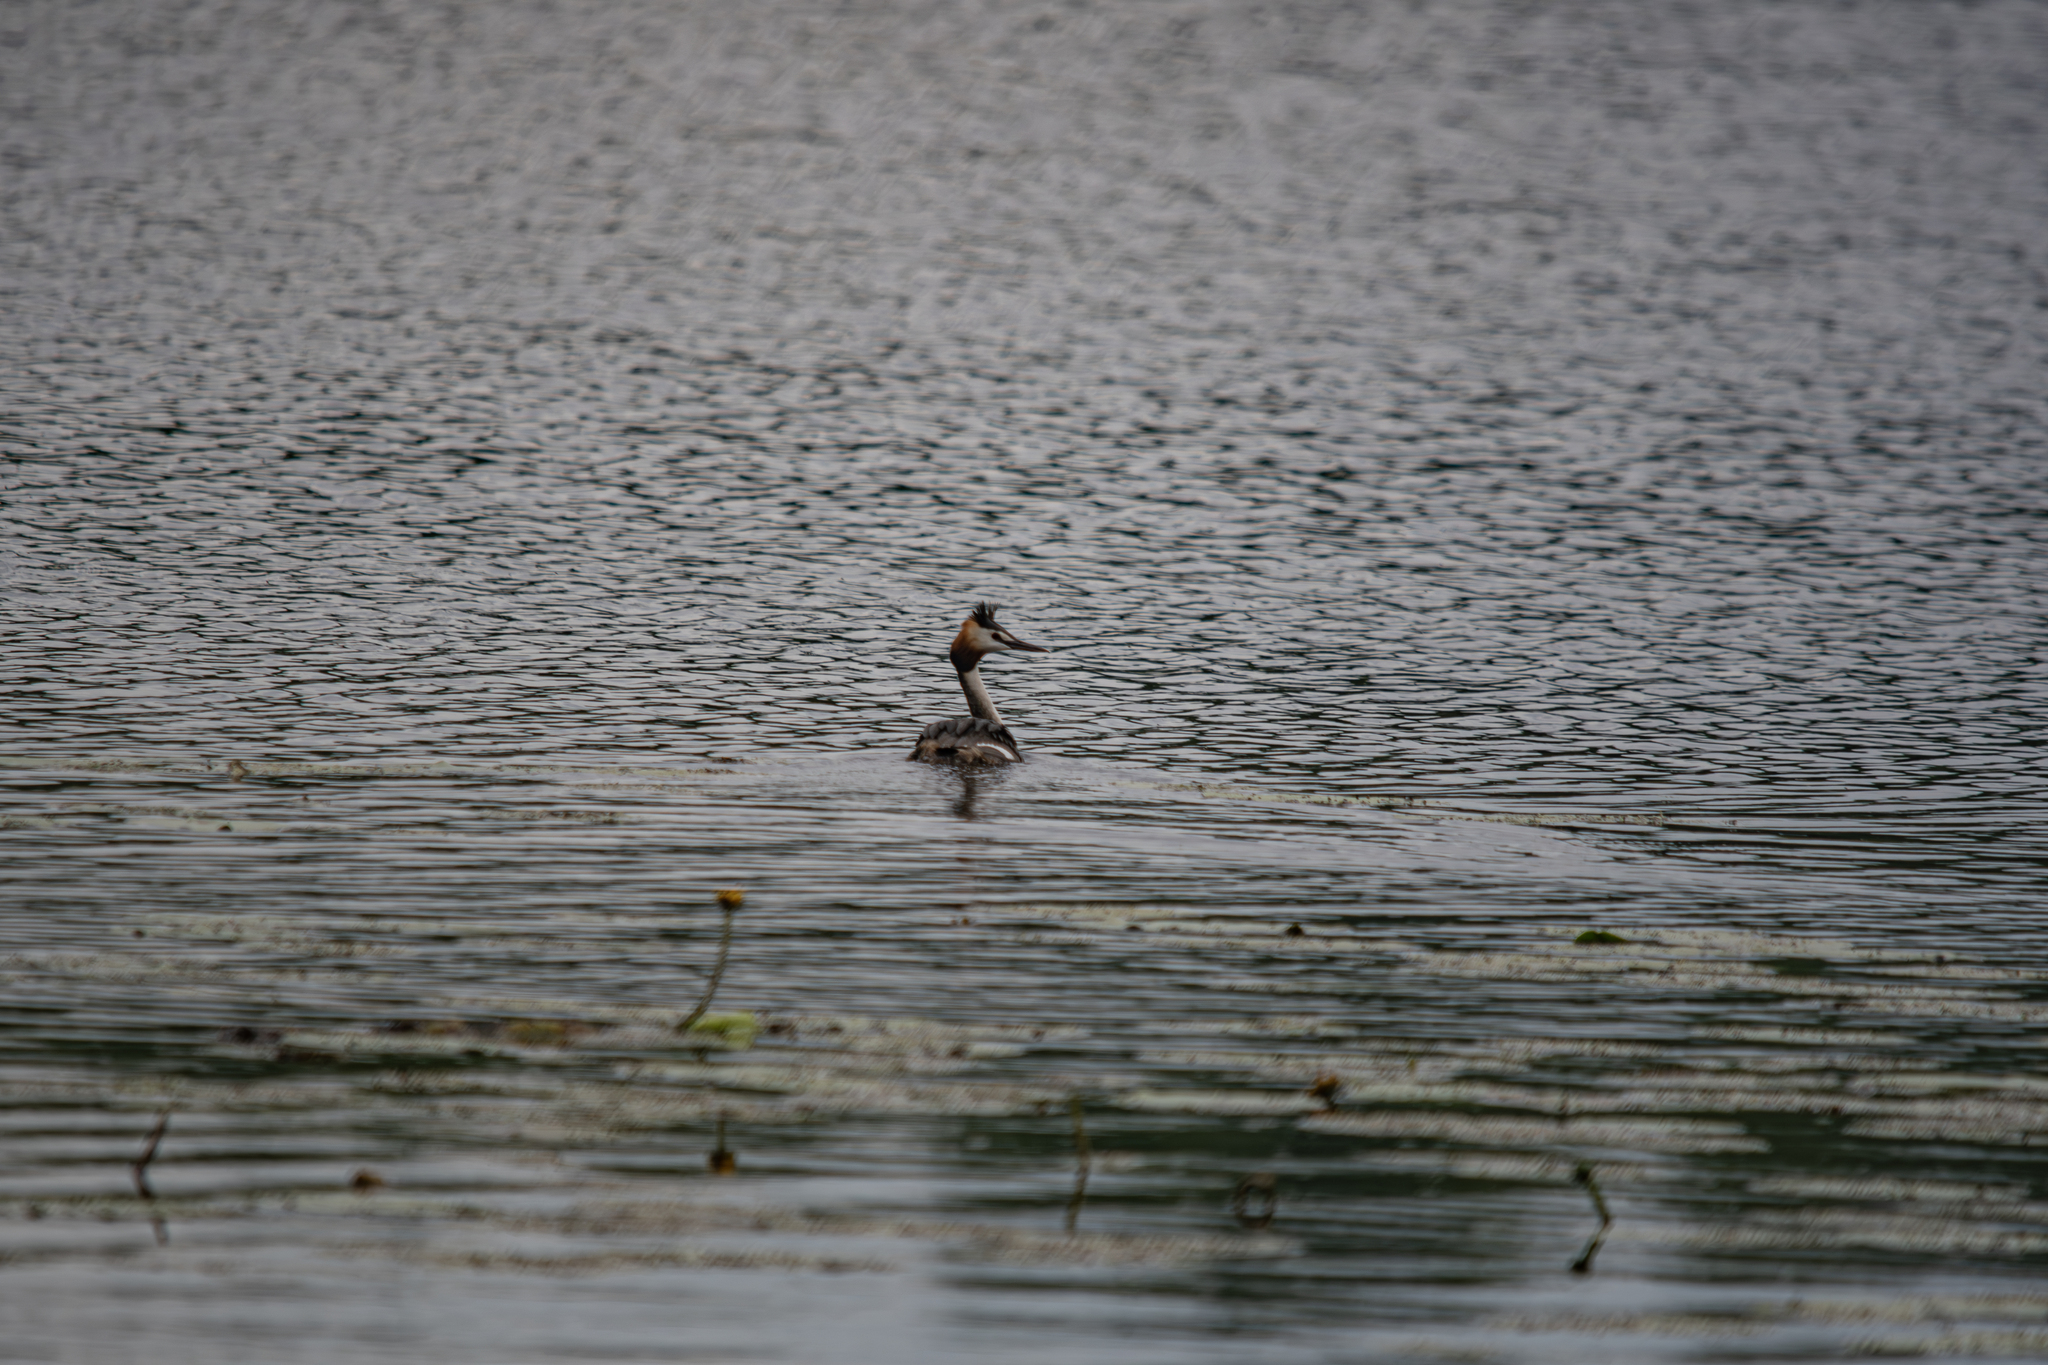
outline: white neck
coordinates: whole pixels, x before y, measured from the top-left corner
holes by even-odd
[[[999,725],[1003,722],[979,675],[978,664],[959,672],[959,680],[972,715]]]

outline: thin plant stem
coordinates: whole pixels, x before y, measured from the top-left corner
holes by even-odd
[[[141,1152],[131,1166],[131,1175],[139,1197],[151,1207],[149,1219],[154,1237],[159,1246],[168,1244],[168,1229],[166,1220],[156,1208],[156,1196],[148,1181],[147,1169],[155,1158],[167,1128],[172,1111],[168,1107],[160,1112]]]
[[[147,1136],[143,1150],[131,1165],[131,1173],[138,1197],[152,1202],[156,1197],[148,1181],[147,1170],[155,1158],[171,1117],[171,1110],[167,1107],[158,1115],[155,1125]]]
[[[1091,1150],[1083,1115],[1083,1103],[1080,1095],[1071,1096],[1069,1107],[1072,1120],[1076,1158],[1076,1176],[1074,1190],[1067,1207],[1065,1221],[1065,1231],[1070,1234],[1075,1232],[1079,1215],[1084,1199],[1091,1166]]]
[[[1596,1181],[1592,1167],[1582,1163],[1577,1167],[1573,1177],[1574,1181],[1586,1189],[1600,1220],[1600,1225],[1570,1268],[1571,1273],[1584,1275],[1591,1272],[1594,1259],[1601,1247],[1613,1222],[1611,1214]]]
[[[744,902],[744,892],[736,887],[718,891],[717,900],[724,914],[719,949],[715,964],[702,995],[695,1007],[675,1028],[677,1033],[687,1033],[707,1011],[719,985],[729,957],[735,913]]]

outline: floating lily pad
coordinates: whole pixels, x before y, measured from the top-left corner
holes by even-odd
[[[759,1031],[759,1024],[754,1013],[744,1011],[709,1012],[699,1017],[680,1040],[686,1045],[696,1045],[700,1039],[714,1041],[720,1048],[745,1049],[751,1047]]]

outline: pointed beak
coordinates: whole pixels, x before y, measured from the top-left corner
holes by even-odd
[[[1013,649],[1029,652],[1052,652],[1049,648],[1023,641],[1017,637],[1011,636],[1007,642]]]

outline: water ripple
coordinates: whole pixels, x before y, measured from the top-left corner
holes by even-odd
[[[1471,6],[862,7],[605,5],[84,7],[30,0],[0,30],[0,289],[0,686],[4,693],[0,1244],[29,1353],[378,1360],[696,1352],[796,1359],[1226,1360],[1351,1355],[1675,1359],[1731,1349],[2023,1354],[2038,1347],[2039,1109],[2048,613],[2038,8]],[[959,709],[944,644],[977,598],[1056,653],[992,661],[989,681],[1033,762],[962,775],[901,762],[921,724]],[[712,953],[717,886],[750,892],[720,1004],[759,1036],[673,1034]],[[127,1166],[168,1107],[147,1199]],[[1271,1230],[1239,1225],[1233,1190],[1279,1201]]]

